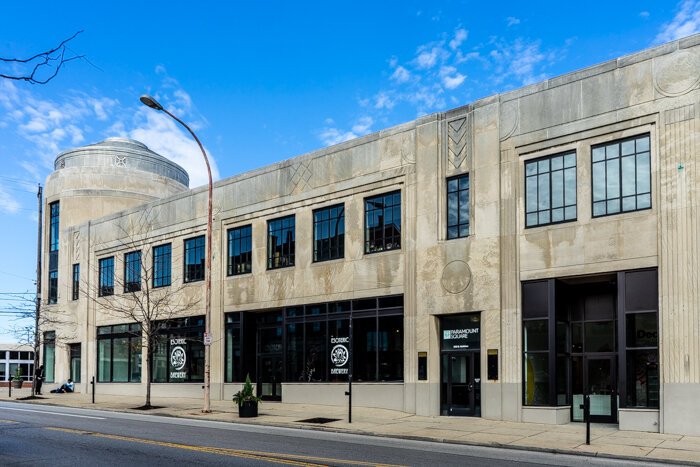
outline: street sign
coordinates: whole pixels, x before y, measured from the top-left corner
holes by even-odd
[[[211,336],[206,333],[204,333],[204,345],[207,346],[211,345],[212,341],[212,340]]]

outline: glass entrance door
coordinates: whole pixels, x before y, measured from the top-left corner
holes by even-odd
[[[574,358],[573,373],[573,421],[584,421],[583,411],[580,407],[584,399],[584,394],[590,394],[590,413],[592,422],[611,423],[617,423],[618,394],[617,394],[615,356],[586,356]]]
[[[614,357],[587,357],[587,368],[588,388],[590,396],[590,413],[592,422],[608,422],[613,423],[617,421],[617,392],[615,382],[614,361]]]
[[[480,352],[469,352],[467,353],[443,353],[441,369],[441,411],[443,415],[476,416],[480,416]]]
[[[260,355],[259,361],[258,395],[264,400],[272,400],[281,401],[281,388],[283,365],[282,355]]]

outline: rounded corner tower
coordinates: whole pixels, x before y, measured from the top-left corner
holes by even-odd
[[[97,143],[68,150],[58,155],[55,160],[54,171],[47,178],[45,188],[46,206],[56,201],[61,201],[62,225],[75,225],[158,199],[167,197],[189,189],[189,176],[183,168],[164,157],[154,152],[141,142],[125,138],[112,137]]]

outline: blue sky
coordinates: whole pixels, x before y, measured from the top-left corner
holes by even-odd
[[[48,49],[79,30],[85,31],[69,44],[72,52],[87,56],[87,61],[71,61],[50,84],[36,85],[0,80],[0,223],[5,227],[0,231],[0,341],[13,341],[7,331],[14,323],[2,312],[13,305],[2,293],[32,291],[35,272],[36,186],[51,172],[54,157],[63,150],[117,136],[133,137],[185,167],[191,175],[191,187],[205,183],[205,171],[196,145],[170,121],[137,102],[142,93],[152,93],[168,108],[193,125],[214,161],[216,178],[223,178],[405,122],[420,116],[464,105],[473,100],[585,67],[700,31],[700,0],[615,2],[591,0],[587,2],[378,1],[296,2],[124,2],[7,2],[0,17],[0,57],[24,57]]]

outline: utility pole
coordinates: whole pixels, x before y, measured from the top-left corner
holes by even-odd
[[[36,393],[36,374],[39,364],[40,336],[40,331],[39,327],[41,307],[41,288],[42,266],[42,216],[43,206],[42,187],[39,183],[37,196],[38,208],[38,223],[37,246],[37,258],[36,281],[35,314],[34,341],[34,375],[32,375],[32,398]]]

